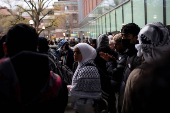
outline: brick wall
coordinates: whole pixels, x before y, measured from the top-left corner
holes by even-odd
[[[83,18],[84,18],[92,11],[94,10],[92,9],[95,9],[97,5],[98,5],[103,1],[101,0],[83,0]]]

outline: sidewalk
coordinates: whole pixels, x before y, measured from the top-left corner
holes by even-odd
[[[74,113],[74,111],[71,106],[71,102],[70,104],[69,102],[66,108],[64,113]]]

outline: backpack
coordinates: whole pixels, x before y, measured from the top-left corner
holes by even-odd
[[[60,77],[56,74],[51,71],[47,81],[45,85],[37,95],[28,103],[23,104],[21,99],[20,86],[18,79],[13,66],[10,60],[10,58],[0,59],[0,75],[1,87],[0,85],[1,91],[1,98],[0,100],[4,100],[1,102],[1,107],[4,106],[1,110],[4,109],[11,111],[19,111],[24,112],[22,111],[28,110],[32,111],[33,109],[36,110],[40,109],[43,106],[49,105],[49,103],[53,103],[58,95],[62,87],[62,82]],[[11,107],[12,108],[14,107],[16,109],[6,109],[6,107],[9,108]],[[4,96],[2,95],[5,94]],[[4,79],[5,78],[7,79]],[[37,82],[38,84],[38,81]],[[37,109],[34,109],[35,108]]]
[[[73,72],[67,65],[63,65],[62,62],[58,61],[56,63],[58,71],[59,71],[59,74],[60,76],[67,85],[71,85],[72,83]]]
[[[51,70],[60,76],[63,81],[68,85],[71,85],[72,82],[73,72],[67,65],[63,65],[62,62],[60,62],[56,57],[54,61],[51,57],[48,57],[50,62],[49,61],[50,69]]]

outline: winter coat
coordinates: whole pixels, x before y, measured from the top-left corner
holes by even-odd
[[[99,36],[97,40],[97,46],[96,50],[97,52],[97,56],[95,60],[96,65],[100,67],[99,68],[103,70],[104,73],[107,73],[106,64],[107,60],[106,62],[103,58],[101,58],[99,53],[102,52],[110,54],[108,55],[113,55],[117,60],[117,52],[116,52],[109,47],[109,40],[107,36],[108,35],[103,34]]]
[[[138,57],[137,54],[137,50],[135,49],[135,45],[131,45],[130,47],[125,50],[128,56],[127,58],[126,65],[123,76],[122,81],[120,87],[119,93],[118,104],[118,110],[120,113],[123,102],[124,90],[125,90],[126,82],[131,72],[134,69],[141,64],[142,60],[142,57]]]
[[[72,69],[74,61],[74,56],[73,58],[74,55],[73,50],[69,48],[65,55],[63,56],[66,56],[66,65],[71,69]],[[63,47],[65,43],[69,43],[65,40],[62,40],[59,45],[60,48],[56,51],[56,55],[59,61],[63,61],[61,60],[61,56],[62,52],[61,54],[62,48]]]
[[[1,110],[5,110],[7,112],[36,112],[48,112],[56,110],[55,106],[59,106],[57,110],[61,113],[63,113],[64,112],[67,105],[68,97],[68,91],[66,86],[59,76],[51,71],[50,73],[48,62],[48,56],[33,52],[29,52],[25,51],[26,52],[21,52],[10,58],[2,59],[0,62],[0,81],[1,85],[0,100]]]
[[[107,36],[108,35],[103,34],[99,36],[97,40],[97,50],[96,48],[97,53],[97,57],[95,59],[95,63],[102,71],[103,72],[100,76],[101,80],[101,86],[103,93],[104,98],[107,100],[109,95],[111,86],[110,79],[108,76],[106,65],[106,63],[107,61],[102,58],[101,58],[99,53],[102,52],[107,53],[114,56],[116,59],[117,57],[117,52],[116,52],[109,47],[109,40]]]
[[[117,58],[116,62],[111,60],[112,61],[108,61],[106,64],[108,74],[110,79],[109,79],[111,83],[110,93],[108,99],[108,101],[110,113],[115,113],[116,111],[116,102],[115,104],[116,99],[115,95],[118,90],[119,90],[123,75],[124,69],[126,65],[127,54],[123,52],[119,53],[118,54],[118,60]]]
[[[167,113],[165,112],[169,113],[170,112],[169,108],[170,94],[170,75],[169,77],[170,71],[170,64],[169,66],[170,59],[169,61],[170,54],[161,59],[153,62],[146,63],[146,62],[139,66],[131,72],[127,81],[126,87],[125,90],[124,99],[122,109],[122,113]]]
[[[136,101],[137,97],[136,98],[137,94],[135,97],[132,97],[133,91],[135,91],[134,87],[137,88],[139,87],[134,85],[136,84],[136,81],[139,81],[140,83],[141,75],[142,77],[144,73],[145,74],[146,67],[148,67],[147,64],[143,66],[146,66],[142,68],[138,68],[138,67],[136,68],[131,72],[127,81],[126,88],[124,96],[123,104],[122,108],[122,112],[125,113],[133,113],[133,109],[135,111],[138,109],[136,108],[132,108],[136,105],[133,105],[133,102],[138,103],[141,101],[138,102]],[[139,106],[138,104],[137,106]]]
[[[120,85],[122,80],[123,74],[126,64],[127,56],[126,52],[120,52],[122,53],[118,53],[118,59],[117,59],[115,64],[114,61],[109,61],[106,63],[107,71],[109,75],[111,83],[112,90],[114,90],[114,92],[118,92],[119,88],[120,90]]]

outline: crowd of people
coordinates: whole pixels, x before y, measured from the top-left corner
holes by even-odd
[[[142,29],[136,23],[129,23],[123,26],[120,32],[113,34],[109,33],[108,35],[104,34],[99,35],[96,39],[90,39],[86,38],[83,42],[76,42],[75,40],[69,41],[62,39],[57,42],[58,47],[56,50],[52,50],[49,46],[52,42],[43,37],[39,37],[34,28],[29,25],[21,23],[13,26],[8,31],[0,40],[0,109],[9,112],[30,112],[34,111],[41,112],[45,111],[52,112],[64,113],[68,103],[71,103],[73,110],[77,113],[145,113],[165,112],[169,111],[170,91],[170,74],[169,70],[170,66],[170,37],[168,29],[160,22],[147,23]],[[58,69],[59,64],[66,65],[73,74],[71,77],[72,82],[69,84],[63,79],[62,70]]]

